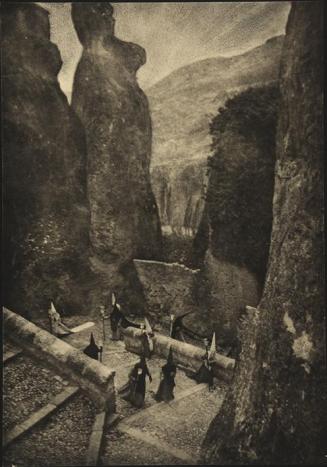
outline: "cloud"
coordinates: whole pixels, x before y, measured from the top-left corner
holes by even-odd
[[[122,39],[140,44],[147,52],[147,63],[138,72],[139,83],[145,89],[181,66],[206,58],[222,55],[235,55],[262,43],[270,37],[284,33],[291,2],[184,2],[168,3],[164,2],[136,3],[113,3],[116,22],[116,35]],[[51,33],[51,40],[58,45],[63,59],[63,66],[59,76],[61,87],[68,95],[71,91],[74,72],[81,53],[81,48],[72,23],[70,13],[71,5],[67,3],[41,3],[39,4],[50,11]]]

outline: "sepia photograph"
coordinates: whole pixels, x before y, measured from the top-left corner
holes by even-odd
[[[1,2],[2,265],[2,467],[37,467],[171,465],[327,465],[327,402],[324,216],[324,1],[289,1],[133,2]]]

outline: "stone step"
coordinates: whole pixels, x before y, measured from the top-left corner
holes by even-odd
[[[4,433],[3,442],[3,447],[6,447],[21,436],[30,430],[38,423],[46,418],[78,392],[79,388],[71,386],[67,388],[61,393],[54,397],[50,402],[34,413],[29,417],[25,420],[17,425],[8,432]]]
[[[168,444],[155,436],[145,433],[138,429],[132,428],[125,425],[122,429],[123,432],[140,441],[144,443],[152,446],[159,450],[184,462],[188,465],[196,464],[196,459],[188,454],[184,451],[169,444]]]

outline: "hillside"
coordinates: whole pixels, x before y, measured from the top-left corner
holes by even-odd
[[[278,36],[268,40],[264,44],[238,56],[210,58],[179,68],[162,80],[146,90],[150,102],[153,124],[153,144],[152,167],[164,164],[173,164],[195,160],[204,160],[210,153],[210,140],[208,124],[211,118],[228,97],[250,86],[254,86],[269,81],[278,79],[280,56],[284,36]]]

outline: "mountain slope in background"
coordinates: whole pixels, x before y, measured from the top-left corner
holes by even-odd
[[[284,36],[278,36],[268,40],[264,44],[241,55],[226,58],[222,57],[206,59],[183,67],[175,71],[155,85],[146,90],[150,103],[152,114],[154,135],[153,142],[152,166],[196,159],[203,159],[208,156],[210,148],[210,139],[208,130],[210,118],[224,102],[226,98],[244,88],[260,84],[271,80],[278,79],[280,56]]]
[[[146,90],[150,102],[153,126],[152,183],[158,205],[162,224],[165,230],[178,233],[186,231],[192,235],[196,232],[201,215],[199,199],[203,194],[203,190],[199,190],[199,183],[205,184],[204,172],[207,158],[210,154],[211,139],[209,133],[209,123],[212,117],[225,102],[227,98],[251,86],[256,86],[278,79],[280,59],[284,36],[277,36],[267,40],[264,44],[238,56],[212,58],[199,61],[176,70],[158,83]],[[190,169],[186,167],[197,165],[199,180],[195,181],[193,176],[189,178]],[[187,193],[182,192],[187,185]],[[189,219],[195,220],[190,225]]]

